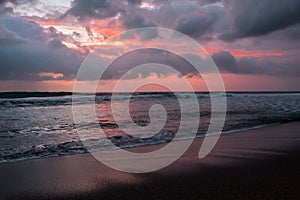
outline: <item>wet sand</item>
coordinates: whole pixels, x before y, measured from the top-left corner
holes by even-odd
[[[205,159],[198,159],[198,152],[203,139],[196,139],[188,151],[177,161],[168,167],[158,171],[145,174],[129,174],[113,170],[100,163],[88,154],[75,155],[44,159],[39,159],[0,164],[0,200],[13,199],[121,199],[252,199],[300,199],[300,122],[293,122],[259,129],[246,131],[222,136],[213,151]],[[161,146],[157,145],[133,149],[137,152],[151,151]]]

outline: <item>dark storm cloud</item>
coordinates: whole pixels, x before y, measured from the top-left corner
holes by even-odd
[[[127,1],[129,5],[126,4],[125,1],[113,0],[75,0],[73,1],[72,2],[72,6],[67,12],[64,16],[68,15],[72,15],[76,17],[79,17],[80,20],[83,20],[91,18],[98,18],[103,19],[113,17],[117,15],[119,13],[123,13],[126,11],[127,7],[133,6],[141,4],[142,0],[129,0]]]
[[[279,34],[278,33],[278,37],[277,39],[279,40],[283,38],[290,39],[288,40],[295,41],[299,41],[300,39],[300,24],[297,25],[292,27],[290,27],[288,28],[283,31]]]
[[[193,66],[184,59],[172,53],[166,51],[155,49],[142,49],[144,50],[139,50],[131,52],[122,56],[112,63],[104,75],[103,79],[118,79],[124,74],[134,67],[137,66],[149,63],[158,63],[164,65],[169,66],[178,71],[182,76],[191,75],[198,75],[198,71],[195,70]],[[143,69],[142,73],[140,74],[143,78],[150,76],[153,71],[150,69]],[[156,74],[159,76],[163,75],[164,76],[169,76],[168,71],[163,68]],[[139,75],[134,73],[128,77],[135,79],[139,77]]]
[[[113,0],[109,1],[105,0],[75,0],[72,5],[72,8],[64,15],[72,15],[79,18],[81,20],[92,18],[98,18],[103,19],[113,17],[119,15],[119,18],[114,20],[119,20],[124,26],[127,29],[158,26],[168,28],[172,28],[194,37],[199,37],[206,33],[208,34],[223,23],[225,13],[223,8],[220,6],[208,5],[219,1],[215,0],[201,0],[179,1],[175,0],[165,1],[151,1],[143,0],[145,1],[137,0],[121,1]],[[144,8],[139,6],[142,3],[149,3],[155,7],[152,9]]]
[[[176,29],[178,31],[191,36],[197,36],[201,35],[207,31],[208,31],[211,26],[214,22],[216,20],[212,17],[208,16],[198,16],[200,17],[196,17],[186,20],[181,20],[178,25]]]
[[[155,63],[163,65],[169,66],[179,72],[180,76],[187,76],[191,77],[199,75],[199,72],[187,61],[181,57],[169,52],[163,50],[155,49],[147,48],[149,49],[144,49],[133,51],[123,55],[112,62],[108,67],[103,75],[102,74],[101,80],[117,80],[121,78],[125,74],[129,75],[125,79],[136,79],[140,77],[145,78],[155,73],[159,77],[163,76],[166,77],[170,75],[170,71],[163,67],[159,67],[159,71],[153,71],[153,68],[151,66],[156,66]],[[95,57],[90,64],[90,70],[81,75],[80,80],[98,80],[99,78],[97,71],[98,66],[97,63],[102,62],[108,58]],[[145,67],[139,72],[135,71],[130,71],[135,67],[151,63],[150,66]]]
[[[198,40],[210,40],[214,38],[219,38],[215,36],[227,29],[229,24],[223,7],[219,5],[203,5],[203,1],[201,4],[197,1],[186,1],[182,4],[178,3],[172,3],[169,5],[166,4],[158,9],[156,15],[152,14],[153,21],[157,21],[159,25],[165,27],[174,29]]]
[[[205,4],[211,4],[219,2],[221,2],[221,0],[198,0],[200,3]]]
[[[128,3],[133,5],[137,5],[141,4],[143,0],[128,0]]]
[[[217,29],[217,27],[225,23],[221,21],[224,17],[225,14],[224,9],[218,6],[209,6],[211,7],[199,8],[199,11],[201,11],[201,14],[196,13],[189,16],[181,18],[176,26],[176,30],[183,33],[193,37],[198,38],[204,35],[205,34],[208,36],[212,37],[212,32]],[[220,22],[219,24],[217,23]]]
[[[117,8],[111,4],[111,1],[107,0],[75,0],[73,1],[72,2],[72,8],[65,14],[67,15],[69,14],[78,17],[82,20],[86,19],[87,18],[106,18],[115,16],[117,13]]]
[[[222,69],[227,71],[231,71],[232,72],[237,70],[237,62],[234,56],[228,52],[224,51],[220,51],[212,55],[212,58],[218,67]]]
[[[16,33],[9,30],[4,26],[0,24],[0,47],[3,48],[7,47],[12,46],[26,42],[26,40],[22,38],[17,34]]]
[[[296,59],[292,57],[288,56],[280,57],[243,57],[238,59],[228,52],[224,51],[220,51],[220,52],[213,54],[212,57],[216,64],[222,72],[227,72],[237,74],[247,74],[266,75],[289,76],[300,76],[300,69],[299,67],[300,59]]]
[[[223,35],[221,39],[228,41],[231,41],[237,38],[241,38],[255,36],[264,35],[272,32],[278,30],[283,29],[296,24],[300,22],[300,0],[242,0],[223,0],[223,3],[228,14],[231,18],[233,26],[233,31]]]
[[[14,22],[10,23],[10,29],[0,22],[0,80],[42,80],[55,79],[52,77],[41,77],[39,73],[56,73],[63,74],[63,77],[59,77],[62,79],[72,79],[81,62],[81,55],[76,51],[69,49],[58,40],[51,40],[48,42],[47,40],[35,39],[27,32],[31,30],[33,35],[44,35],[43,30],[37,24],[26,21],[21,18],[12,18],[9,20],[17,20]],[[29,26],[28,29],[15,28],[14,24],[23,27]]]
[[[118,19],[127,29],[154,26],[158,26],[175,29],[193,37],[201,39],[202,34],[207,36],[202,38],[208,38],[216,37],[228,41],[232,41],[238,38],[243,38],[268,34],[274,31],[283,29],[296,24],[300,22],[300,1],[298,0],[212,0],[193,0],[185,1],[171,0],[167,1],[149,0],[130,0],[126,1],[110,0],[74,0],[71,9],[65,15],[72,15],[82,20],[93,18],[98,18],[102,19],[109,18],[119,15]],[[140,7],[141,3],[150,3],[155,6],[151,10]],[[226,10],[227,16],[224,14]]]
[[[38,25],[37,23],[29,21],[26,21],[21,18],[14,18],[6,16],[0,19],[0,23],[4,25],[5,27],[13,32],[18,33],[20,37],[27,39],[37,40],[41,41],[45,41],[47,37],[45,33],[43,32],[43,28]]]
[[[300,24],[297,25],[293,26],[292,26],[263,36],[255,37],[248,39],[244,39],[240,41],[248,41],[248,43],[243,45],[247,46],[247,49],[251,51],[251,50],[263,52],[261,51],[269,51],[278,52],[283,54],[298,55],[300,54],[300,36],[299,38],[300,32]],[[292,60],[297,58],[299,56],[294,56],[294,57],[288,58]],[[237,42],[232,42],[235,43],[239,43],[239,41],[235,41]]]
[[[129,14],[127,15],[126,15],[122,18],[124,19],[123,23],[127,29],[138,28],[149,27],[153,27],[157,26],[153,23],[149,22],[146,21],[144,17],[138,14]]]

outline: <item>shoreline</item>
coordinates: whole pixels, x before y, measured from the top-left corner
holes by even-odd
[[[23,157],[15,159],[7,160],[0,160],[0,164],[10,163],[28,161],[26,160],[45,159],[68,156],[86,154],[90,154],[90,152],[86,151],[88,152],[72,153],[67,153],[63,155],[55,155],[41,156]],[[241,134],[246,131],[255,130],[262,128],[274,126],[287,123],[298,122],[296,121],[293,121],[289,122],[282,122],[267,124],[258,125],[253,127],[243,128],[227,131],[222,132],[221,136],[220,137],[227,135],[240,133]],[[143,147],[153,146],[160,145],[165,145],[169,143],[167,142],[156,142],[158,143],[153,142],[153,143],[144,144],[121,147],[124,149],[130,150],[131,149]],[[193,139],[194,137],[185,136],[187,137],[179,138],[173,141],[180,141]],[[194,139],[200,139],[205,137],[205,135],[197,135]],[[78,142],[82,142],[80,141],[68,141],[70,142],[65,142],[67,145],[67,143]],[[114,149],[108,149],[106,150],[100,150],[103,151],[114,151]],[[213,134],[209,136],[214,136],[218,134]],[[62,144],[64,143],[60,143],[58,144]]]
[[[300,199],[299,187],[300,181],[300,131],[299,133],[300,123],[299,121],[256,129],[222,135],[214,150],[205,159],[198,159],[198,152],[202,142],[202,138],[197,138],[189,149],[181,158],[171,165],[161,170],[145,174],[129,174],[113,170],[100,163],[89,154],[80,154],[49,158],[34,159],[16,162],[0,163],[0,170],[0,199],[102,199],[226,199]],[[134,148],[134,152],[148,152],[164,144]]]

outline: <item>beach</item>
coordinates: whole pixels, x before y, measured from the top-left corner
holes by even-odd
[[[59,157],[37,159],[0,164],[0,200],[13,199],[300,199],[300,130],[300,122],[291,122],[258,129],[223,135],[211,153],[203,159],[198,159],[198,152],[203,139],[199,138],[195,140],[190,148],[181,158],[171,165],[161,170],[144,174],[130,174],[113,170],[105,166],[88,154],[71,155]],[[132,149],[136,152],[144,152],[156,149],[161,145],[154,145]]]
[[[300,200],[300,56],[299,36],[300,32],[300,0],[275,1],[267,0],[164,0],[28,0],[0,0],[0,200],[196,200]]]

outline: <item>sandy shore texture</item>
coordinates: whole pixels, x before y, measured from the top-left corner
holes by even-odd
[[[168,167],[155,172],[144,174],[129,174],[113,170],[100,163],[88,154],[76,155],[44,159],[39,159],[0,164],[0,200],[13,199],[67,199],[152,199],[238,199],[300,199],[300,122],[293,122],[259,129],[246,131],[222,136],[213,151],[205,159],[198,159],[198,152],[203,139],[196,139],[191,147],[179,160]],[[137,152],[150,151],[159,147],[158,145],[133,149]]]

